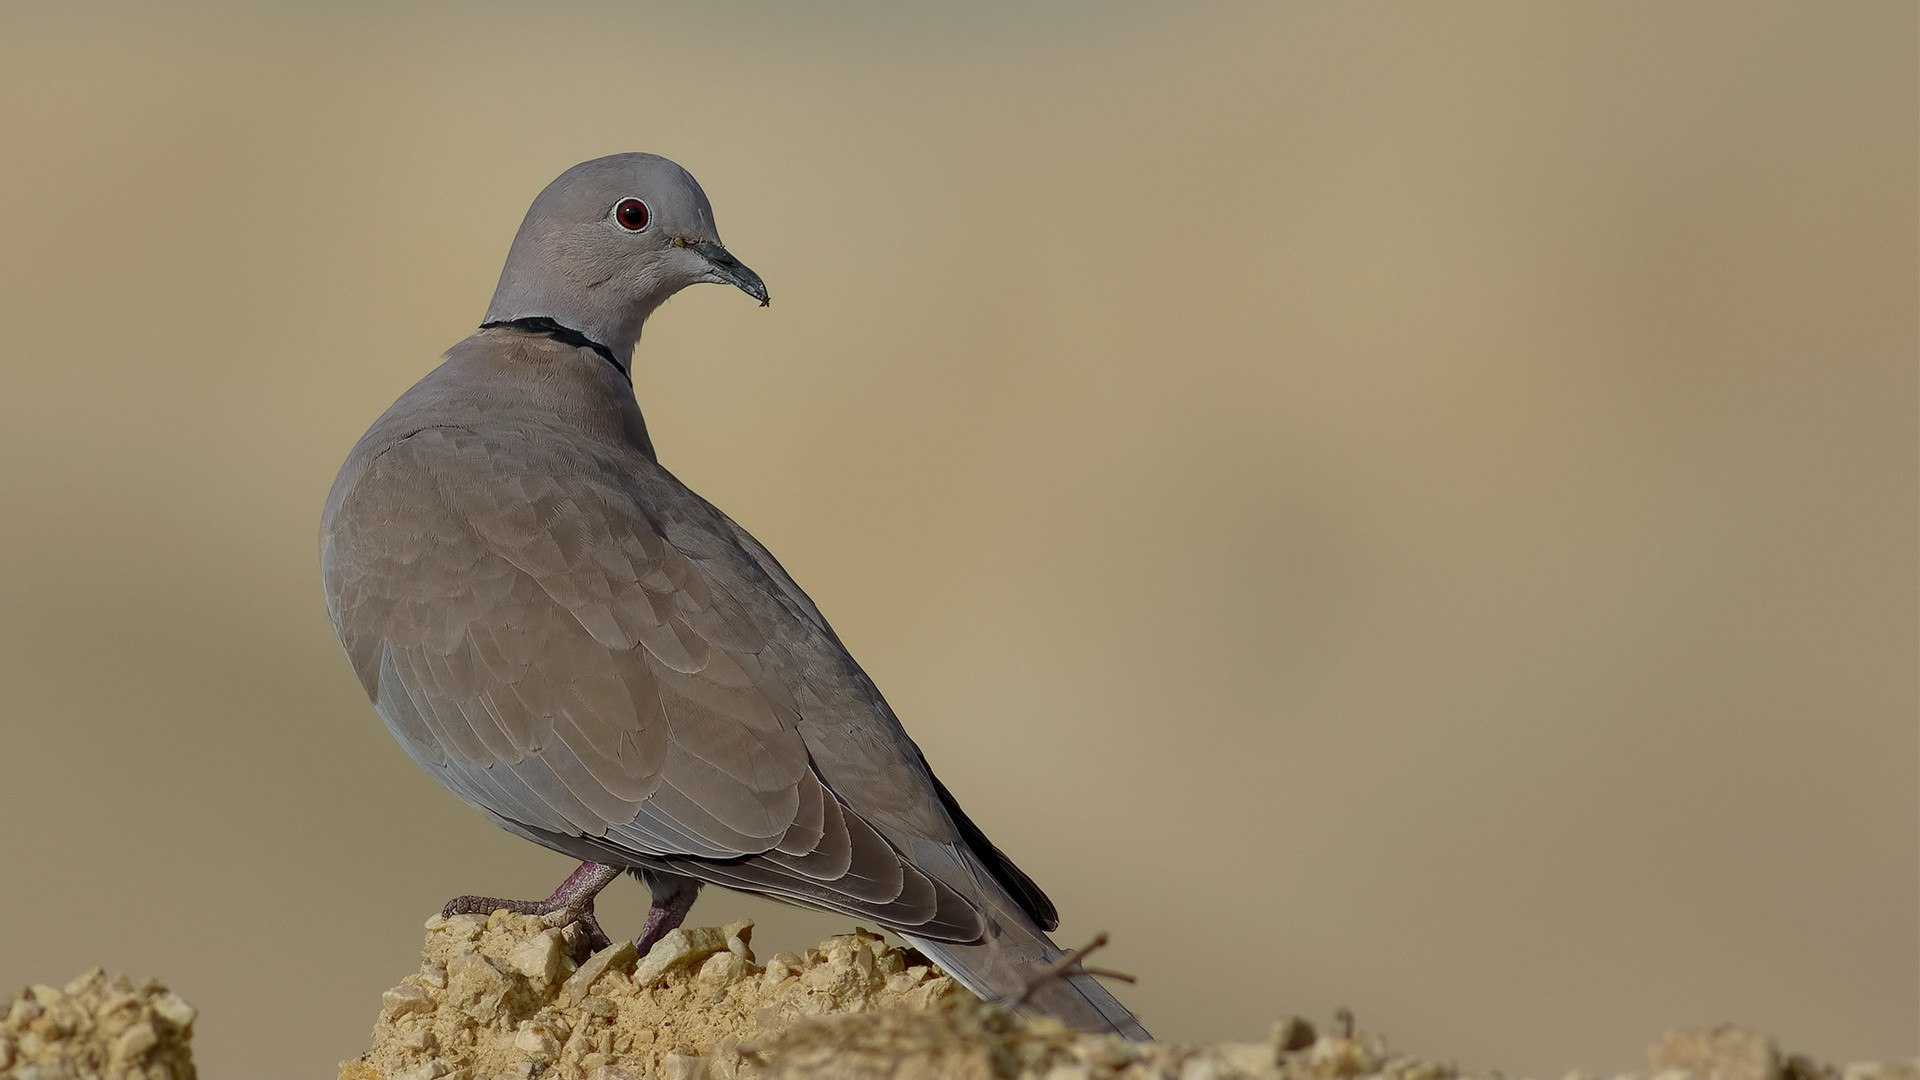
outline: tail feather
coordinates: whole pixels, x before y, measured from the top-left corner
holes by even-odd
[[[1065,955],[1015,902],[998,888],[989,890],[988,934],[981,943],[961,944],[923,939],[903,930],[901,935],[938,963],[943,970],[984,1000],[1011,1001],[1026,993],[1030,982],[1043,967]],[[1119,1033],[1131,1041],[1145,1042],[1153,1039],[1134,1015],[1091,975],[1076,973],[1046,980],[1027,994],[1026,1006],[1078,1030]]]

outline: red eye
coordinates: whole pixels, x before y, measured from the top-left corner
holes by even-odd
[[[614,206],[613,215],[617,223],[624,229],[634,232],[646,230],[651,218],[650,210],[645,202],[637,198],[630,197],[622,200]]]

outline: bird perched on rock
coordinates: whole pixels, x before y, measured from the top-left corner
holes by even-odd
[[[681,922],[705,882],[871,919],[902,934],[982,998],[1022,1001],[1075,1027],[1149,1037],[1131,1013],[1083,970],[1039,979],[1063,954],[1043,933],[1058,923],[1052,902],[968,818],[814,604],[758,541],[660,465],[632,391],[630,362],[645,319],[675,292],[694,283],[730,283],[767,305],[766,285],[721,244],[707,197],[688,171],[661,157],[631,152],[569,168],[537,196],[515,238],[484,322],[376,421],[351,452],[332,487],[322,522],[322,564],[329,614],[355,670],[389,729],[418,764],[501,827],[583,862],[546,901],[458,897],[448,913],[508,909],[581,925],[596,948],[607,943],[592,910],[596,894],[624,871],[647,881],[654,901],[637,944],[642,951]]]

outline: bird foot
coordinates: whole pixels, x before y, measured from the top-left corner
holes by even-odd
[[[548,901],[517,900],[473,895],[456,897],[443,907],[442,914],[449,917],[460,914],[490,914],[496,911],[508,911],[516,914],[540,916],[548,926],[557,928],[578,925],[581,931],[570,943],[570,951],[577,962],[610,945],[612,941],[600,926],[591,899],[581,905],[553,904]]]
[[[643,957],[668,933],[682,924],[698,895],[701,885],[696,879],[663,874],[647,874],[646,878],[653,894],[647,917],[641,933],[635,940],[636,951]]]
[[[469,895],[454,898],[443,907],[442,914],[449,917],[460,914],[488,914],[502,910],[524,915],[540,916],[548,926],[558,928],[577,925],[581,931],[568,942],[577,962],[611,945],[611,940],[599,924],[594,909],[596,895],[622,871],[618,868],[585,861],[547,899],[536,901]]]

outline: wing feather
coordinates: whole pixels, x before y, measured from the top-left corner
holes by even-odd
[[[985,932],[978,908],[960,884],[916,869],[901,851],[918,842],[964,846],[914,748],[808,599],[750,536],[660,470],[572,449],[561,459],[553,433],[456,426],[420,427],[377,451],[331,503],[322,545],[329,603],[343,643],[387,724],[413,757],[451,789],[513,831],[583,858],[666,870],[868,917],[938,940],[974,941]]]

